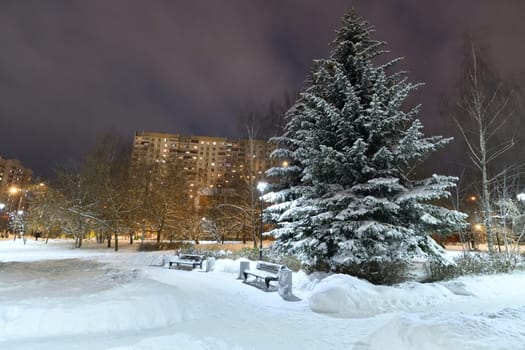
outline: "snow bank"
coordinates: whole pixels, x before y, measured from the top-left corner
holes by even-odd
[[[38,299],[14,299],[8,303],[0,301],[0,338],[15,338],[33,336],[49,336],[97,333],[106,333],[157,328],[175,324],[190,317],[184,307],[184,299],[175,288],[151,281],[139,283],[131,283],[99,293],[83,296],[80,304],[77,296],[54,298],[42,297]]]
[[[229,344],[224,340],[219,338],[211,337],[205,335],[197,337],[183,333],[179,333],[174,335],[168,336],[156,337],[145,339],[136,344],[128,346],[122,346],[110,348],[107,350],[149,350],[153,349],[158,350],[173,350],[176,343],[176,349],[195,350],[241,350],[246,348],[239,347]]]
[[[322,280],[315,286],[309,299],[310,308],[315,312],[331,314],[338,317],[358,318],[371,316],[394,311],[416,311],[425,310],[431,306],[451,301],[454,294],[446,287],[436,284],[407,283],[396,287],[382,286],[377,286],[365,281],[346,275],[332,275]]]
[[[240,271],[240,262],[243,261],[248,261],[250,260],[243,258],[241,258],[236,260],[228,259],[219,259],[215,261],[214,267],[214,271],[217,272],[222,272],[234,274],[238,275]],[[250,266],[255,263],[250,261]]]
[[[445,349],[464,350],[498,350],[523,349],[523,329],[525,329],[525,320],[522,315],[525,311],[525,306],[518,309],[505,309],[495,313],[484,313],[476,315],[469,315],[453,313],[440,313],[406,314],[398,316],[370,335],[356,344],[355,350],[441,350]]]
[[[525,274],[519,272],[512,274],[505,274],[486,276],[464,277],[449,281],[425,284],[413,282],[401,284],[396,286],[376,286],[366,281],[345,275],[334,275],[305,284],[311,291],[309,302],[310,308],[315,312],[329,314],[336,317],[349,318],[362,318],[390,312],[421,312],[427,310],[459,310],[470,313],[499,310],[502,302],[509,307],[520,307],[522,303],[522,292],[525,288]]]

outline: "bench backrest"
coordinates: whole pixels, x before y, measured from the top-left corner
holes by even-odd
[[[256,266],[256,269],[272,273],[278,274],[280,271],[280,270],[286,268],[284,267],[286,266],[277,264],[262,262],[258,262]]]
[[[184,255],[180,255],[179,259],[184,260],[194,261],[199,262],[202,260],[203,260],[203,256],[199,255],[183,254]]]

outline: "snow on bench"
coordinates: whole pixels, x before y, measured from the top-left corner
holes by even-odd
[[[278,281],[280,276],[280,272],[286,268],[286,266],[272,263],[264,262],[257,262],[255,269],[249,269],[243,271],[244,281],[247,281],[248,276],[254,276],[256,280],[261,279],[265,280],[264,281],[268,290],[271,281]]]
[[[185,254],[181,254],[174,259],[169,261],[169,268],[170,268],[174,265],[177,267],[182,266],[186,266],[190,267],[190,265],[193,270],[194,269],[198,266],[201,270],[202,268],[202,263],[207,258],[203,255]]]

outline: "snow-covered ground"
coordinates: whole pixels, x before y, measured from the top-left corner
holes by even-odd
[[[171,270],[157,265],[164,260],[162,253],[115,252],[105,249],[72,249],[70,242],[53,241],[46,245],[42,242],[28,241],[25,246],[21,241],[0,241],[0,349],[69,349],[109,349],[113,350],[150,349],[302,349],[409,350],[444,349],[451,350],[474,349],[525,349],[525,273],[462,278],[435,284],[408,283],[394,287],[375,286],[349,276],[308,276],[300,272],[293,275],[295,301],[285,301],[275,292],[267,292],[237,280],[240,261],[217,260],[213,272]]]

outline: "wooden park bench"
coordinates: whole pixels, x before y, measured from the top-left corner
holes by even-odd
[[[190,267],[194,270],[198,266],[201,270],[203,261],[207,258],[203,255],[183,254],[182,254],[175,258],[177,259],[171,260],[169,262],[169,269],[173,266],[178,267]]]
[[[256,280],[260,279],[264,280],[267,290],[270,286],[270,281],[279,281],[279,275],[282,270],[286,269],[286,266],[267,262],[257,262],[255,269],[248,269],[243,272],[244,280],[246,283],[248,276],[254,276]]]

